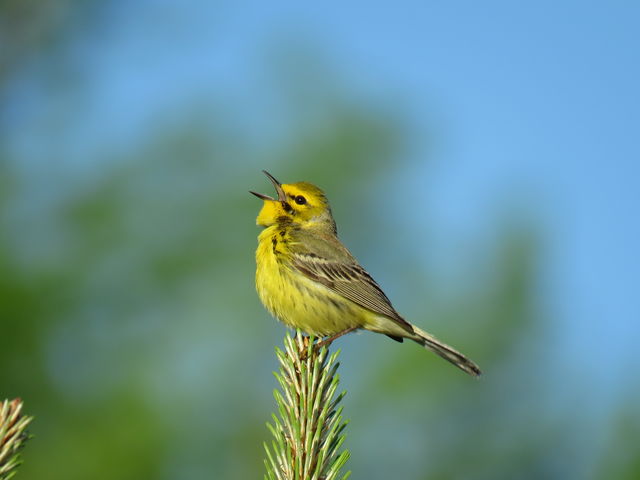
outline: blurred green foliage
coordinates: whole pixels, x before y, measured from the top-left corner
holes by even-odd
[[[384,278],[400,292],[413,292],[399,309],[410,318],[474,358],[488,374],[476,383],[421,349],[364,333],[343,340],[343,386],[349,391],[344,410],[351,419],[348,441],[354,478],[478,479],[547,478],[640,478],[637,450],[638,431],[622,412],[610,434],[613,439],[605,455],[582,459],[580,419],[550,408],[550,386],[547,382],[544,341],[549,321],[541,319],[534,280],[540,247],[536,225],[505,219],[484,265],[472,265],[455,292],[421,294],[439,279],[416,261],[401,235],[370,235],[394,219],[376,217],[381,182],[404,166],[392,163],[405,144],[399,112],[352,99],[348,91],[318,79],[311,89],[282,88],[285,99],[290,93],[289,134],[266,145],[247,142],[248,132],[225,121],[229,111],[199,105],[166,113],[172,122],[159,123],[124,152],[102,146],[93,169],[79,173],[50,159],[28,166],[6,148],[0,152],[0,398],[21,396],[36,420],[19,479],[147,479],[256,478],[262,474],[262,441],[267,434],[264,423],[272,409],[274,346],[279,344],[284,329],[266,316],[253,291],[256,201],[246,191],[269,188],[259,170],[266,167],[283,181],[308,180],[323,186],[332,201],[340,232],[355,240],[349,245],[376,277],[390,252],[399,252],[391,261],[400,267]],[[55,7],[40,8],[40,3],[12,1],[1,4],[3,51],[0,88],[31,58],[56,64],[72,26],[97,16],[91,2],[57,2]],[[306,113],[314,98],[324,113],[317,118]],[[392,212],[403,208],[399,200],[390,199]]]

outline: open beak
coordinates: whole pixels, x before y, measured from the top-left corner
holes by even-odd
[[[269,173],[265,170],[262,172],[270,179],[274,186],[278,195],[277,201],[284,202],[286,201],[286,196],[282,188],[280,183]],[[267,200],[276,201],[276,199],[264,194],[258,193],[250,190],[250,193],[263,200]]]

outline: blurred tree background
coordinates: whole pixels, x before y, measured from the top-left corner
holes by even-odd
[[[235,25],[232,4],[208,6],[194,0],[181,7],[162,2],[42,2],[9,0],[0,5],[0,348],[0,398],[21,396],[35,424],[18,479],[258,479],[262,474],[264,426],[273,407],[275,348],[285,332],[261,307],[253,288],[257,203],[247,190],[271,192],[259,169],[266,168],[282,181],[309,180],[327,190],[342,238],[388,292],[405,316],[470,355],[488,374],[475,382],[421,349],[365,333],[340,339],[347,430],[353,478],[471,479],[550,478],[640,478],[640,431],[637,374],[615,374],[621,381],[600,410],[579,408],[586,395],[600,388],[596,356],[574,360],[560,337],[573,334],[571,322],[563,331],[543,287],[549,224],[543,209],[533,208],[525,195],[510,193],[482,220],[492,230],[488,240],[442,232],[435,210],[438,172],[445,118],[417,122],[409,102],[361,88],[341,59],[304,35],[279,37],[234,70],[239,45],[257,41]],[[437,243],[450,243],[454,257],[444,262]],[[562,376],[568,372],[584,381],[588,388]],[[249,29],[259,14],[247,15]]]

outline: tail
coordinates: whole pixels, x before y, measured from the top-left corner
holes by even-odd
[[[456,366],[470,375],[476,377],[480,376],[482,372],[478,366],[472,361],[456,350],[440,341],[435,337],[413,325],[411,325],[416,336],[408,337]]]

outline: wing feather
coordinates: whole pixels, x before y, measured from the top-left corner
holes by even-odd
[[[293,254],[293,266],[308,278],[321,284],[356,304],[373,312],[391,318],[412,332],[410,325],[396,312],[387,296],[369,274],[349,255],[351,262],[335,261],[322,257],[314,253],[298,252]]]

